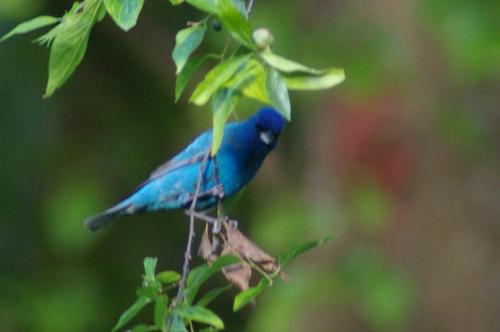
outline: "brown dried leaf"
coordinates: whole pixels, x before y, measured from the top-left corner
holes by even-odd
[[[237,263],[239,264],[234,264],[227,267],[223,268],[222,272],[227,280],[238,287],[241,291],[249,288],[249,283],[252,275],[252,271],[250,266],[246,263]]]
[[[257,264],[262,266],[265,270],[269,272],[273,272],[277,270],[276,259],[261,249],[253,242],[243,235],[237,228],[233,226],[228,224],[226,227],[226,232],[227,240],[226,247],[232,252],[239,255],[244,258]]]
[[[198,255],[200,256],[205,260],[210,263],[216,259],[218,257],[214,254],[214,250],[212,242],[210,241],[210,237],[208,229],[208,227],[205,227],[205,230],[202,237],[198,251]]]
[[[198,254],[210,264],[220,255],[232,255],[240,258],[242,262],[223,268],[222,272],[227,280],[242,290],[248,289],[252,275],[252,263],[261,267],[265,272],[272,273],[276,272],[279,268],[276,263],[276,259],[264,251],[244,235],[235,227],[228,223],[224,223],[223,233],[212,234],[206,226],[199,247]],[[283,272],[279,271],[280,278],[285,281],[289,280],[288,276]],[[223,248],[219,246],[221,239],[224,243]]]

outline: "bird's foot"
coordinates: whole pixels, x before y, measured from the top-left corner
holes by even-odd
[[[222,200],[225,196],[225,194],[224,189],[222,185],[223,184],[217,183],[213,189],[213,194],[220,200]]]
[[[213,224],[212,229],[212,233],[215,234],[219,234],[221,230],[223,222],[222,222],[223,220],[219,218],[216,218],[215,222]]]

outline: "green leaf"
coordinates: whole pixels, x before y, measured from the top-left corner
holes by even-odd
[[[146,324],[137,324],[139,325],[135,325],[132,329],[131,332],[149,332],[150,330]]]
[[[84,56],[86,49],[90,32],[95,22],[99,8],[100,0],[87,0],[84,7],[75,4],[69,12],[63,17],[63,22],[53,29],[48,42],[53,38],[49,61],[49,77],[44,97],[49,97],[60,87],[61,87],[74,71]],[[56,33],[52,32],[56,30]]]
[[[198,84],[190,98],[190,102],[199,105],[204,105],[215,91],[216,91],[230,79],[249,59],[251,55],[249,54],[236,56],[217,65],[209,71],[202,82]]]
[[[101,2],[101,4],[98,11],[96,19],[97,23],[98,22],[102,21],[105,17],[107,13],[106,7],[104,3],[105,2]]]
[[[138,314],[150,301],[149,299],[140,297],[142,298],[138,298],[136,302],[123,313],[119,318],[115,326],[113,327],[112,332],[118,331],[120,329],[124,326]]]
[[[217,152],[222,142],[225,123],[230,115],[233,111],[240,96],[240,89],[255,79],[256,73],[261,65],[258,61],[251,59],[235,73],[233,77],[227,81],[224,88],[216,92],[213,98],[213,133],[211,153],[213,157]]]
[[[63,31],[64,25],[65,24],[61,23],[60,23],[50,30],[45,34],[35,39],[34,42],[41,46],[46,45],[47,47],[51,44],[53,40],[62,29]]]
[[[224,126],[229,116],[233,111],[236,105],[238,98],[230,89],[225,88],[216,92],[213,98],[213,135],[212,140],[211,155],[215,156],[223,140],[223,136]]]
[[[0,37],[0,42],[4,41],[15,35],[28,33],[34,30],[51,25],[61,21],[61,19],[59,18],[48,16],[40,16],[35,18],[28,21],[22,23],[18,25],[13,29],[1,38]]]
[[[331,237],[326,237],[320,240],[309,241],[292,247],[278,257],[278,261],[280,266],[281,267],[285,265],[292,259],[312,249],[325,243],[331,239]]]
[[[213,332],[218,330],[211,327],[208,327],[200,330],[198,331],[200,332]]]
[[[147,286],[139,287],[136,291],[137,296],[151,299],[155,299],[158,295],[160,292],[161,285],[158,283],[154,283],[153,286]]]
[[[196,305],[198,306],[205,307],[207,306],[214,300],[223,293],[228,290],[232,288],[232,284],[228,284],[228,285],[220,287],[213,289],[208,292],[198,301]]]
[[[278,111],[284,118],[290,121],[291,115],[291,106],[289,98],[288,90],[284,80],[281,76],[276,70],[271,69],[267,72],[266,83],[266,89],[267,95],[271,103]]]
[[[266,73],[265,69],[259,61],[251,59],[245,64],[244,70],[241,70],[228,81],[225,85],[227,87],[231,87],[238,84],[238,90],[240,90],[242,94],[248,97],[262,102],[266,104],[270,104],[266,89]]]
[[[183,320],[177,312],[178,311],[173,311],[172,316],[171,324],[169,332],[187,332],[184,321]]]
[[[307,73],[315,75],[320,75],[324,74],[327,70],[319,70],[311,68],[293,61],[280,56],[273,53],[268,49],[259,54],[264,61],[272,67],[280,71],[285,73],[300,72]]]
[[[167,309],[168,299],[166,295],[161,295],[156,298],[155,302],[154,315],[154,321],[157,328],[163,332],[166,331],[166,323]]]
[[[177,102],[181,96],[189,81],[196,70],[200,67],[203,62],[209,58],[214,58],[218,57],[212,54],[208,54],[208,55],[190,58],[184,67],[184,68],[176,78],[175,93],[175,101]]]
[[[233,304],[233,310],[234,312],[238,311],[249,303],[253,300],[266,288],[271,284],[267,278],[262,278],[256,287],[252,287],[245,290],[239,293],[235,298]]]
[[[216,14],[217,12],[216,4],[216,0],[186,0],[187,3],[198,9],[206,12],[212,14]]]
[[[240,90],[253,81],[260,72],[264,69],[261,63],[254,59],[250,59],[244,63],[230,79],[225,82],[224,87],[234,90]]]
[[[145,0],[104,0],[105,5],[108,13],[112,17],[115,22],[122,30],[127,31],[136,25],[138,17],[142,9]]]
[[[255,49],[256,47],[251,35],[252,34],[251,30],[250,25],[244,11],[242,12],[240,7],[237,6],[234,1],[230,0],[216,0],[217,8],[217,15],[220,21],[225,28],[230,31],[233,37],[250,49]]]
[[[265,69],[260,65],[255,72],[255,78],[250,82],[243,87],[241,91],[242,91],[243,95],[261,102],[265,104],[269,104],[271,103],[267,94],[266,87],[266,81],[267,77]]]
[[[163,284],[169,284],[174,283],[180,280],[180,276],[181,277],[179,273],[175,271],[162,271],[156,275],[156,280],[162,283]]]
[[[302,73],[283,74],[282,76],[289,90],[316,90],[327,89],[339,84],[344,81],[345,77],[344,70],[336,68],[331,68],[319,75],[310,75]]]
[[[153,282],[155,279],[155,271],[157,262],[157,258],[155,257],[146,257],[143,262],[145,274],[145,279],[148,281]]]
[[[185,1],[183,0],[169,0],[171,4],[175,6],[175,5],[179,5],[183,3]]]
[[[213,326],[218,329],[224,329],[224,323],[215,313],[208,309],[204,308],[200,306],[184,306],[177,309],[176,308],[176,312],[182,317],[186,319]]]
[[[223,255],[225,256],[221,256],[216,260],[209,266],[205,264],[194,269],[189,273],[187,283],[186,293],[187,303],[192,303],[196,295],[199,288],[206,280],[226,266],[238,263],[240,260],[236,257],[228,255]]]
[[[204,37],[206,30],[206,24],[199,24],[180,30],[176,35],[176,44],[172,54],[172,56],[177,68],[176,72],[177,76],[182,70],[186,64],[190,55],[196,50],[201,43]]]

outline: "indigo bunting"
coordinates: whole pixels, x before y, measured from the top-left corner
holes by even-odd
[[[198,181],[201,181],[195,207],[195,211],[204,211],[216,205],[218,201],[230,197],[235,194],[247,184],[257,172],[268,153],[275,148],[284,125],[284,119],[276,110],[270,107],[264,107],[245,121],[226,123],[222,143],[215,157],[209,157],[212,140],[212,130],[208,130],[199,136],[181,152],[151,173],[150,178],[141,185],[129,196],[114,206],[97,215],[86,220],[85,224],[92,231],[98,230],[117,216],[134,214],[139,212],[178,209],[186,209],[191,206],[196,192]],[[200,172],[203,168],[203,173],[200,179]]]

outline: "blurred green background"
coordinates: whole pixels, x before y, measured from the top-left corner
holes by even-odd
[[[344,66],[348,79],[336,89],[320,92],[292,92],[293,122],[288,125],[278,147],[230,213],[240,220],[240,227],[266,250],[276,255],[293,244],[333,234],[335,240],[295,261],[287,270],[294,282],[278,284],[261,297],[255,310],[248,308],[237,314],[231,314],[232,293],[225,295],[211,307],[225,319],[228,331],[257,332],[342,331],[492,331],[498,328],[500,268],[499,142],[500,138],[500,1],[435,0],[363,1],[358,0],[256,1],[252,19],[253,27],[267,26],[275,35],[274,52],[316,67]],[[134,300],[145,256],[158,256],[160,269],[180,270],[188,225],[182,213],[161,213],[128,217],[99,234],[90,234],[82,225],[83,219],[111,205],[133,189],[155,167],[184,146],[192,137],[211,124],[211,109],[190,106],[184,98],[174,105],[174,66],[170,57],[176,31],[201,14],[188,6],[172,7],[167,1],[147,1],[137,27],[128,33],[121,32],[108,17],[94,28],[86,56],[73,77],[52,99],[41,100],[47,75],[48,50],[29,43],[36,35],[18,37],[0,45],[0,332],[84,332],[109,330],[121,312]],[[65,0],[9,0],[0,2],[0,33],[5,33],[19,22],[41,14],[61,15],[71,4]],[[220,47],[220,35],[212,31],[203,47],[211,51]],[[242,102],[240,117],[254,110],[257,104]],[[220,276],[213,284],[224,283]]]

